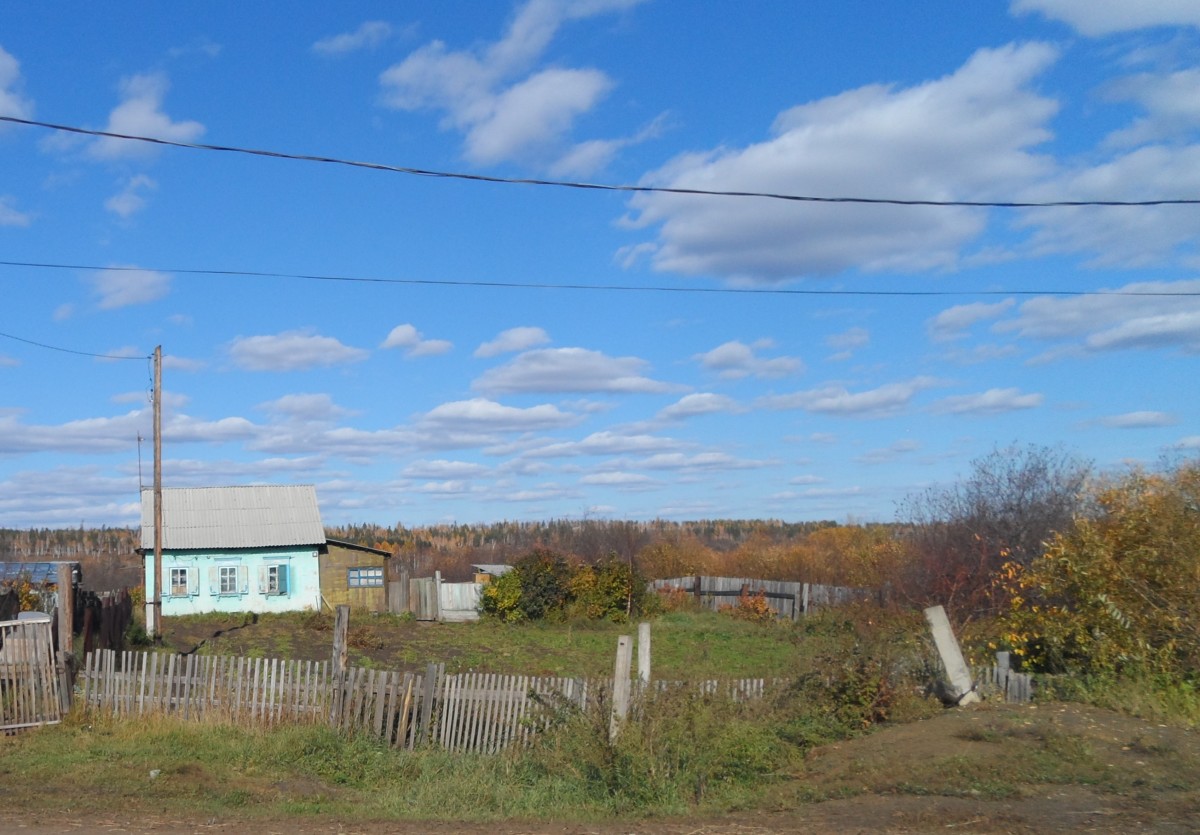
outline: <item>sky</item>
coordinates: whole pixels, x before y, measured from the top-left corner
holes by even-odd
[[[136,526],[139,488],[152,483],[152,355],[162,346],[164,486],[314,483],[326,524],[749,518],[892,522],[906,497],[968,475],[972,461],[1011,444],[1059,447],[1106,470],[1196,455],[1200,447],[1200,205],[974,207],[960,204],[1200,200],[1200,5],[1190,0],[826,1],[594,0],[288,3],[7,0],[0,10],[0,116],[118,134],[377,164],[377,168],[172,146],[0,121],[0,527]],[[954,205],[798,201],[759,196],[583,189],[503,181],[534,180],[828,198],[948,202]],[[501,182],[413,175],[389,167],[477,175]]]

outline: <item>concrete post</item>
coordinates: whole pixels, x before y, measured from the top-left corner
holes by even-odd
[[[948,697],[953,703],[961,706],[979,701],[979,696],[975,691],[970,670],[962,654],[944,609],[941,604],[924,610],[925,617],[930,626],[933,637],[947,675],[949,687]]]

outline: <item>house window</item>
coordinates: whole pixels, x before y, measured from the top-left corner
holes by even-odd
[[[287,595],[289,591],[288,586],[288,564],[271,564],[259,567],[259,593],[267,595]]]
[[[384,572],[382,567],[350,567],[348,571],[348,584],[350,588],[373,587],[382,587],[384,583]]]
[[[188,568],[170,568],[170,596],[189,596]]]
[[[237,594],[239,590],[238,587],[238,566],[219,566],[219,594]]]

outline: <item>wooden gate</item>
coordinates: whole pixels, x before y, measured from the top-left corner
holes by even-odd
[[[50,619],[22,620],[0,622],[0,732],[8,732],[19,729],[61,722],[61,712]]]

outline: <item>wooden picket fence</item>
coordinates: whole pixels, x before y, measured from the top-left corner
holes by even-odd
[[[6,733],[61,721],[62,709],[52,636],[52,625],[48,618],[44,621],[19,620],[0,622],[0,732]]]
[[[371,733],[395,748],[410,749],[432,745],[446,750],[492,753],[514,745],[527,745],[564,708],[586,709],[612,691],[612,680],[471,673],[447,675],[441,665],[428,665],[424,675],[350,667],[338,678],[327,661],[323,662],[102,650],[88,655],[77,682],[85,708],[123,718],[166,713],[200,721],[206,718],[268,725],[287,722],[327,723],[344,730]],[[739,700],[762,698],[772,683],[762,679],[690,683],[702,692],[722,695]],[[669,682],[654,682],[658,690],[684,684]]]
[[[857,602],[873,601],[882,605],[887,595],[879,590],[797,582],[748,578],[701,576],[686,576],[654,580],[648,584],[649,591],[683,593],[693,596],[699,606],[716,611],[735,605],[743,594],[761,596],[777,617],[798,620],[803,616],[820,609],[831,608]]]
[[[1034,675],[1011,670],[1006,663],[998,663],[991,666],[983,666],[972,668],[972,674],[976,688],[985,699],[998,699],[1010,703],[1020,704],[1029,703],[1034,700]]]

